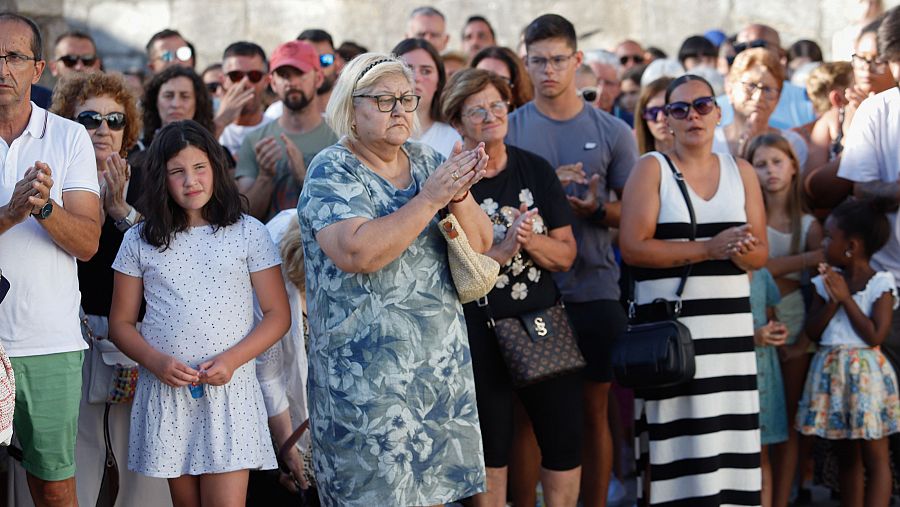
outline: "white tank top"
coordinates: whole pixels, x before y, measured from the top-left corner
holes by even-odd
[[[769,245],[769,258],[781,257],[791,255],[792,232],[785,233],[771,227],[767,226],[767,237]],[[815,219],[812,215],[804,214],[801,219],[801,226],[799,248],[798,254],[806,251],[806,240],[809,228]],[[801,272],[794,272],[784,275],[784,278],[796,280],[801,280]]]

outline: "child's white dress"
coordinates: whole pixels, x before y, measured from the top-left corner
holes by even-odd
[[[116,271],[143,279],[146,309],[141,332],[149,344],[162,353],[171,355],[194,368],[241,341],[253,329],[253,292],[249,274],[280,264],[280,257],[264,225],[245,214],[237,223],[215,231],[211,226],[194,227],[176,234],[169,248],[163,251],[146,243],[140,236],[141,225],[131,228],[126,234],[113,266]],[[197,400],[191,396],[188,387],[174,388],[164,384],[149,370],[141,367],[131,418],[128,465],[131,470],[151,476],[165,478],[249,469],[271,469],[276,467],[263,398],[255,373],[255,361],[249,361],[235,371],[230,382],[223,386],[202,385],[206,394]]]

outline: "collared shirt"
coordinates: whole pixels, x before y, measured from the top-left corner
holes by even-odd
[[[0,306],[0,341],[9,356],[18,357],[75,351],[86,348],[80,329],[79,314],[80,296],[77,275],[76,259],[57,245],[35,217],[29,217],[0,235],[0,267],[12,286],[8,296]],[[51,198],[57,206],[65,206],[64,193],[71,191],[85,191],[99,195],[95,155],[91,141],[83,126],[48,112],[31,103],[32,112],[26,130],[9,145],[0,138],[0,203],[9,203],[17,182],[23,178],[26,171],[38,161],[48,164],[52,172]]]

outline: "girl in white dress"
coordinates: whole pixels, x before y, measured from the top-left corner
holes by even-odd
[[[226,169],[223,151],[209,132],[189,119],[162,128],[151,145],[146,165],[145,221],[128,231],[112,268],[116,271],[109,334],[118,347],[141,365],[131,420],[128,469],[151,476],[168,478],[171,495],[175,506],[244,506],[249,469],[272,469],[276,465],[266,420],[265,406],[252,359],[284,335],[290,325],[290,311],[279,268],[280,257],[263,224],[241,212],[240,196]],[[253,294],[254,289],[264,316],[257,326],[253,327]],[[135,326],[143,297],[147,304],[141,332]]]

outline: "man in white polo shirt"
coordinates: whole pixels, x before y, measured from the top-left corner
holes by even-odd
[[[81,336],[79,317],[80,297],[75,259],[87,260],[97,251],[100,232],[99,188],[93,147],[84,127],[43,110],[30,102],[30,86],[38,81],[44,68],[40,31],[32,20],[13,13],[0,13],[0,203],[0,252],[0,266],[12,287],[0,310],[0,341],[12,361],[16,382],[14,432],[22,448],[22,463],[27,473],[29,488],[36,505],[67,506],[76,505],[74,452],[82,378],[81,371],[85,343]]]

